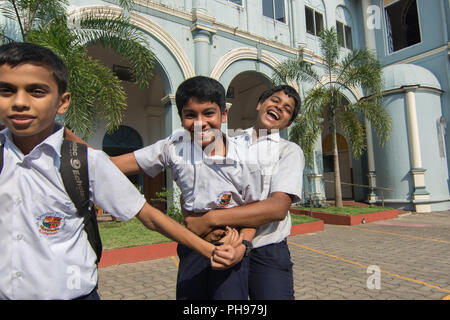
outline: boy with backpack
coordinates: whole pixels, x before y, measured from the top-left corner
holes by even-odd
[[[234,229],[229,231],[222,249],[229,253],[226,258],[212,256],[216,249],[214,245],[201,239],[147,203],[144,198],[103,152],[87,149],[81,145],[63,141],[63,127],[55,123],[55,115],[64,113],[70,105],[70,93],[66,92],[68,73],[66,66],[51,50],[29,43],[13,43],[0,46],[0,119],[7,128],[0,132],[0,145],[2,163],[0,181],[0,299],[99,299],[96,289],[97,281],[97,263],[101,252],[95,218],[84,213],[93,202],[124,221],[136,216],[147,228],[158,231],[172,239],[200,252],[215,267],[222,268],[235,259],[235,247],[241,242]],[[82,170],[87,165],[87,172]]]

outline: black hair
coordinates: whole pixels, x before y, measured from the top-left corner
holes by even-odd
[[[176,95],[176,103],[179,115],[181,119],[182,111],[183,107],[185,107],[189,100],[189,99],[193,98],[201,102],[211,102],[216,103],[219,107],[222,114],[225,110],[226,106],[226,99],[225,90],[223,86],[216,80],[212,78],[203,76],[195,76],[184,81],[180,84],[177,90]]]
[[[291,117],[290,121],[293,121],[295,119],[299,112],[301,104],[301,100],[299,95],[297,91],[292,87],[288,85],[280,85],[271,88],[263,92],[260,96],[258,100],[258,104],[264,102],[264,101],[275,93],[281,91],[283,91],[285,94],[294,99],[295,102],[294,111]]]
[[[14,42],[6,44],[0,46],[0,66],[6,64],[13,67],[26,63],[49,68],[53,75],[58,86],[58,91],[60,95],[65,92],[66,92],[69,76],[68,70],[64,62],[51,50],[36,44],[24,42]]]

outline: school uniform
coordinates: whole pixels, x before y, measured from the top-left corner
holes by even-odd
[[[154,177],[165,168],[172,170],[173,178],[180,189],[183,199],[183,206],[185,210],[197,213],[202,213],[219,208],[228,208],[241,205],[259,200],[262,189],[261,175],[259,167],[245,164],[239,157],[237,146],[232,140],[226,138],[226,156],[206,156],[201,147],[192,141],[188,132],[184,130],[179,130],[167,138],[134,152],[138,164],[147,174]],[[177,299],[248,299],[248,258],[244,259],[233,267],[225,271],[216,271],[211,269],[209,259],[205,258],[195,251],[179,244],[177,250],[180,261],[177,282]]]
[[[14,143],[10,132],[6,129],[0,132],[0,143],[4,145],[4,163],[0,178],[0,299],[85,299],[98,298],[96,287],[98,278],[95,252],[89,244],[86,233],[83,229],[83,218],[77,214],[77,210],[65,190],[59,170],[63,130],[61,126],[55,124],[55,132],[38,145],[29,154],[24,155]],[[145,199],[102,151],[88,149],[89,195],[91,203],[95,203],[122,221],[132,218],[139,212],[145,203]]]
[[[272,299],[270,300],[280,299],[285,300],[294,298],[292,266],[289,249],[285,238],[290,234],[291,222],[289,211],[283,221],[275,221],[259,227],[252,242],[254,248],[250,254],[249,283],[249,294],[251,300]],[[303,171],[305,162],[303,152],[299,146],[280,137],[278,132],[263,136],[253,142],[252,137],[253,128],[248,128],[241,134],[234,137],[238,143],[247,146],[247,154],[246,158],[254,164],[259,164],[263,177],[263,190],[259,200],[266,200],[272,192],[282,192],[290,195],[295,203],[299,201],[302,193]]]

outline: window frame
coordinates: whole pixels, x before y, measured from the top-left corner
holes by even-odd
[[[234,0],[224,0],[228,3],[231,3],[232,5],[242,8],[244,8],[244,0],[240,0],[242,4],[239,4],[232,1]]]
[[[336,28],[336,32],[337,32],[339,36],[338,24],[339,22],[342,26],[342,35],[343,35],[342,39],[342,43],[339,43],[340,46],[345,49],[352,50],[353,50],[354,46],[353,45],[353,36],[352,27],[341,20],[337,19],[336,20],[336,25],[335,23]],[[351,48],[347,47],[347,40],[346,28],[350,29],[351,41]]]
[[[312,36],[319,36],[320,32],[317,32],[317,25],[316,18],[318,13],[321,17],[321,32],[324,28],[324,13],[320,12],[320,11],[313,8],[309,6],[305,5],[305,26],[307,26],[306,21],[306,10],[308,9],[312,11],[313,25],[314,29],[314,33],[310,33],[306,27],[306,33]]]
[[[412,45],[408,46],[405,47],[396,51],[393,50],[392,52],[389,51],[388,36],[388,32],[386,16],[387,14],[386,8],[387,8],[393,5],[402,1],[403,0],[395,0],[389,4],[385,6],[383,1],[383,11],[382,15],[383,15],[384,36],[385,52],[387,56],[401,52],[406,49],[408,49],[418,45],[422,44],[423,41],[421,24],[420,17],[421,16],[420,12],[420,8],[418,4],[418,1],[416,0],[417,18],[419,31],[420,41]]]
[[[276,0],[270,0],[272,4],[272,8],[273,16],[268,16],[264,14],[264,6],[262,12],[263,17],[277,21],[284,24],[288,24],[288,18],[286,5],[286,1],[284,0],[279,0],[283,2],[283,15],[284,21],[282,21],[276,18],[276,13],[277,13],[275,5],[275,1],[278,1]],[[261,3],[262,3],[263,6],[263,0]]]

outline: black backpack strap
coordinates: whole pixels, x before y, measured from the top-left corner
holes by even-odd
[[[4,143],[1,143],[0,146],[0,174],[1,172],[3,167],[4,151]]]
[[[69,196],[77,209],[79,214],[84,218],[84,229],[87,234],[88,240],[97,255],[97,264],[100,260],[102,252],[102,246],[95,210],[91,210],[89,200],[89,182],[87,150],[87,146],[83,144],[67,140],[63,140],[61,151],[61,160],[60,171],[65,188]]]

